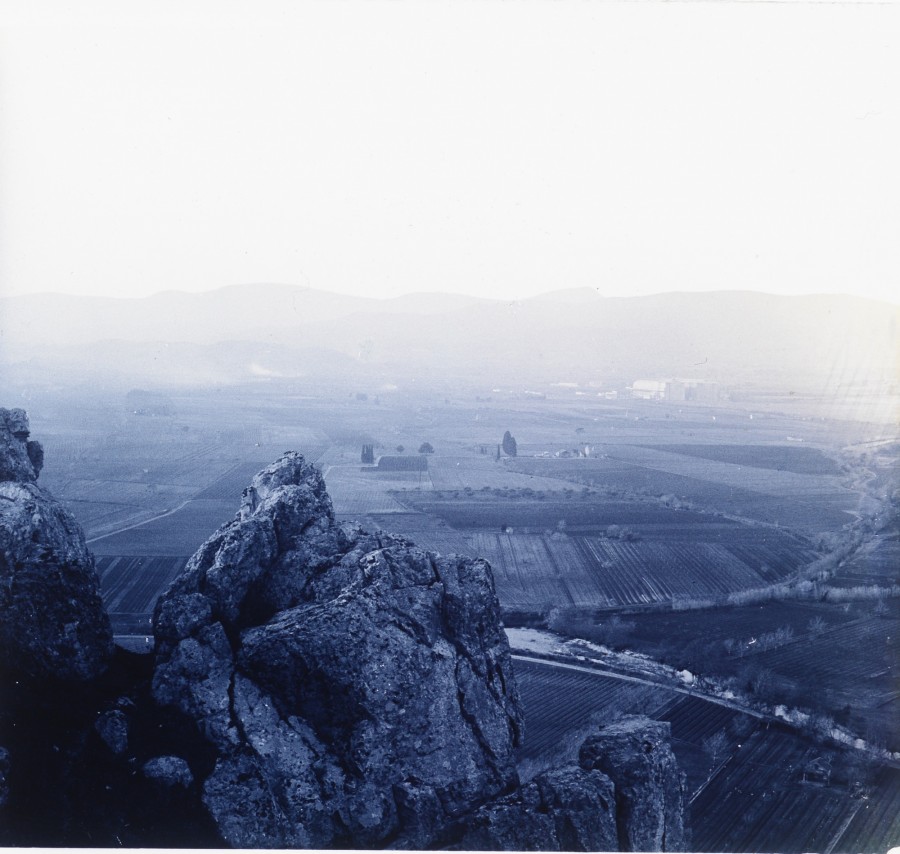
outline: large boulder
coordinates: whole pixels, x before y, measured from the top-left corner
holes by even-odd
[[[463,850],[618,851],[616,804],[614,785],[608,777],[599,771],[588,771],[574,767],[566,767],[540,775],[514,793],[486,804],[461,821],[461,831],[452,847]]]
[[[321,474],[299,454],[289,453],[259,474],[245,492],[240,512],[201,547],[157,605],[153,621],[157,644],[153,691],[156,701],[191,717],[218,757],[203,785],[204,801],[227,844],[243,847],[395,846],[424,847],[439,843],[447,826],[487,801],[517,788],[514,751],[520,740],[521,718],[508,646],[502,628],[490,569],[484,561],[433,555],[398,537],[336,523]]]
[[[0,657],[6,667],[32,678],[71,681],[93,680],[105,671],[112,654],[112,634],[109,620],[102,603],[94,560],[85,543],[83,531],[68,511],[36,483],[44,455],[39,444],[29,440],[28,418],[22,409],[0,409]]]
[[[609,776],[615,787],[619,851],[685,851],[688,846],[684,817],[686,784],[670,746],[671,726],[668,722],[656,721],[640,716],[626,718],[603,728],[584,742],[579,753],[579,764],[584,770],[599,771]]]
[[[43,465],[43,449],[39,442],[29,441],[30,426],[26,412],[20,408],[8,409],[0,408],[0,481],[35,482]]]

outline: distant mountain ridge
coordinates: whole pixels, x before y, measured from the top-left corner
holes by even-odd
[[[343,295],[288,285],[233,285],[199,294],[170,291],[135,300],[42,294],[0,298],[0,362],[15,376],[60,372],[130,376],[165,383],[240,381],[260,376],[301,377],[352,370],[397,381],[417,377],[476,379],[481,383],[573,381],[623,383],[643,375],[692,377],[724,383],[770,383],[819,389],[855,386],[882,387],[896,381],[898,305],[850,296],[827,295],[787,297],[754,292],[672,293],[627,298],[605,297],[588,288],[548,293],[515,302],[457,295],[417,293],[387,300]]]
[[[147,297],[131,298],[78,296],[47,293],[0,298],[0,322],[4,341],[57,345],[80,344],[107,339],[131,341],[173,341],[204,344],[246,338],[247,329],[290,329],[358,314],[434,314],[485,302],[479,298],[444,294],[414,293],[386,300],[337,294],[305,287],[277,284],[248,284],[227,286],[207,292],[163,291]]]

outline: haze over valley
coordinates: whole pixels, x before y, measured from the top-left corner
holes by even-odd
[[[81,3],[4,3],[0,42],[0,846],[443,850],[880,852],[900,849],[900,184],[900,4],[874,2],[604,3],[294,2]]]
[[[117,646],[145,660],[155,644],[156,669],[176,666],[152,618],[157,601],[219,525],[254,512],[245,487],[286,450],[297,451],[323,476],[337,522],[395,533],[438,555],[461,554],[488,560],[519,686],[525,729],[514,756],[522,786],[572,760],[586,733],[639,712],[666,724],[691,808],[690,850],[879,850],[897,839],[900,757],[896,726],[900,584],[897,463],[896,306],[847,296],[782,297],[742,291],[612,299],[579,289],[514,302],[425,293],[389,300],[354,298],[287,286],[245,285],[199,294],[169,292],[141,300],[24,295],[3,300],[2,399],[29,412],[31,431],[45,448],[40,481],[84,527]],[[211,776],[202,799],[218,830],[191,825],[200,840],[215,839],[231,807],[210,794]],[[235,839],[259,845],[271,831],[242,824]],[[364,841],[334,829],[319,838]],[[813,825],[792,821],[799,811],[819,817]],[[491,845],[512,844],[495,825]]]
[[[451,385],[483,392],[500,383],[516,391],[543,391],[557,383],[572,383],[589,390],[623,390],[641,377],[683,377],[718,382],[724,396],[776,392],[812,395],[842,405],[856,403],[883,409],[877,417],[887,418],[897,379],[894,367],[898,306],[850,296],[785,297],[751,292],[674,293],[632,298],[603,298],[590,289],[561,291],[515,302],[428,293],[390,299],[366,299],[283,285],[243,285],[197,294],[168,292],[141,299],[88,298],[46,294],[0,298],[0,356],[6,388],[31,392],[65,382],[70,387],[85,376],[111,386],[220,384],[277,379],[364,385],[367,390]]]

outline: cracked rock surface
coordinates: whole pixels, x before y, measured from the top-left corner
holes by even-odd
[[[579,754],[579,763],[583,769],[603,772],[614,782],[618,822],[619,849],[625,851],[685,851],[689,843],[689,834],[684,825],[686,786],[684,775],[679,769],[670,745],[671,723],[635,716],[606,726],[582,744]]]
[[[0,409],[0,656],[5,666],[30,678],[85,682],[96,678],[106,670],[112,655],[112,633],[108,617],[102,605],[94,559],[86,546],[83,531],[69,512],[36,483],[44,459],[41,444],[29,440],[29,421],[23,409]]]
[[[216,752],[215,766],[203,783],[203,800],[225,842],[237,847],[425,847],[440,843],[447,827],[482,804],[517,788],[514,751],[521,737],[521,717],[507,642],[501,627],[490,568],[484,561],[429,553],[398,537],[336,523],[321,474],[298,453],[288,453],[258,475],[244,494],[239,514],[204,543],[157,605],[153,620],[157,644],[153,691],[156,702],[187,714]]]

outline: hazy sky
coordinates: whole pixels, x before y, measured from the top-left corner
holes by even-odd
[[[320,2],[0,2],[0,294],[49,291],[127,296],[169,289],[202,290],[240,282],[275,281],[372,296],[441,289],[513,299],[563,287],[592,287],[607,295],[737,287],[785,293],[846,292],[900,301],[900,4],[751,2]]]

